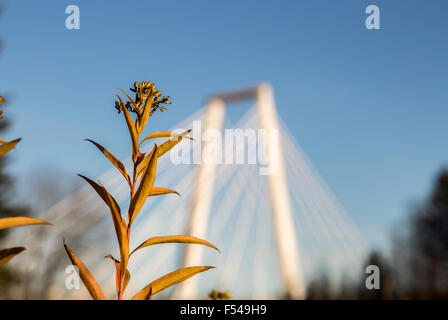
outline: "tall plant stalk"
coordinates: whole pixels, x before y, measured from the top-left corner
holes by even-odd
[[[157,90],[152,82],[144,81],[140,83],[135,82],[133,88],[129,89],[135,94],[134,100],[125,91],[121,90],[127,99],[126,104],[118,94],[118,101],[114,102],[118,113],[123,113],[132,143],[132,174],[128,174],[125,167],[115,156],[102,146],[93,140],[86,139],[98,148],[123,176],[129,188],[130,202],[128,210],[127,221],[122,217],[120,206],[104,186],[84,176],[79,175],[89,183],[106,204],[111,214],[120,252],[120,261],[109,254],[105,256],[115,264],[117,298],[121,301],[131,276],[127,266],[131,257],[136,251],[155,244],[170,243],[198,244],[207,246],[219,251],[215,246],[204,240],[191,236],[184,235],[156,236],[150,238],[142,243],[132,251],[129,251],[132,226],[147,199],[151,196],[158,196],[168,194],[179,194],[175,191],[167,188],[154,186],[158,159],[185,138],[192,139],[187,136],[190,130],[181,134],[165,131],[151,133],[141,140],[140,138],[150,118],[158,111],[164,112],[171,103],[169,96],[164,96]],[[153,295],[212,267],[208,266],[193,266],[176,270],[150,283],[132,297],[136,300],[150,300]],[[105,295],[91,273],[64,241],[64,245],[71,262],[79,268],[80,277],[93,299],[105,299]],[[155,144],[151,152],[147,154],[140,152],[140,145],[154,138],[170,138],[160,145]]]

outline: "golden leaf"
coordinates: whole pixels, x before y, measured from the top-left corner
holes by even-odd
[[[9,261],[17,255],[25,250],[27,250],[23,247],[15,247],[11,248],[0,250],[0,266],[1,266]]]
[[[152,282],[136,294],[131,300],[147,300],[151,298],[151,296],[171,286],[181,282],[201,272],[202,272],[215,267],[207,266],[197,266],[191,267],[182,268],[163,276]]]
[[[104,258],[110,258],[114,263],[116,270],[116,286],[117,294],[119,294],[120,281],[121,281],[120,277],[121,267],[120,262],[114,258],[111,254],[109,254]],[[130,277],[130,273],[128,269],[126,269],[125,277],[124,282],[123,293],[126,288],[129,282],[131,275]]]
[[[1,145],[0,146],[0,156],[2,156],[11,150],[20,142],[21,138],[8,142],[4,143]]]
[[[129,176],[126,171],[125,166],[111,153],[105,148],[103,147],[99,144],[94,141],[89,139],[85,139],[85,140],[90,142],[96,146],[110,161],[122,174],[125,178],[130,186],[131,186],[131,181]]]
[[[140,135],[146,125],[148,120],[151,115],[151,110],[154,99],[152,95],[149,95],[147,98],[143,107],[143,111],[141,117],[138,118],[137,129]]]
[[[118,242],[120,251],[121,261],[123,261],[122,268],[124,272],[127,265],[129,256],[129,245],[127,235],[127,230],[126,225],[121,215],[121,210],[116,201],[103,186],[98,184],[90,179],[82,175],[77,174],[82,178],[88,182],[100,196],[107,205],[109,207],[114,225],[116,232]]]
[[[67,246],[64,240],[64,246],[67,253],[73,265],[77,266],[79,270],[79,275],[90,294],[94,300],[105,300],[105,297],[100,287],[88,269],[84,264],[73,252],[68,245]]]
[[[129,214],[129,226],[134,221],[150,193],[153,186],[154,180],[156,175],[157,163],[157,156],[156,156],[158,148],[155,144],[151,153],[151,157],[148,164],[147,168],[140,182],[140,184],[135,194],[131,201],[128,214]]]
[[[166,188],[158,187],[153,187],[150,192],[149,196],[154,196],[168,194],[177,194],[179,197],[180,195],[177,191]]]
[[[172,138],[168,140],[159,146],[157,152],[157,156],[160,157],[170,150],[182,140],[186,134],[187,134],[192,130],[189,130],[185,132],[174,138]],[[152,152],[144,158],[138,166],[137,173],[137,177],[139,177],[145,170],[147,166],[152,155]]]
[[[119,99],[121,104],[121,108],[124,114],[127,125],[131,136],[133,151],[133,156],[135,159],[139,153],[139,151],[138,146],[139,148],[138,139],[138,135],[136,130],[135,125],[130,114],[119,95],[117,95],[118,99]]]
[[[212,248],[220,252],[219,249],[212,244],[206,241],[196,237],[183,235],[176,235],[172,236],[165,236],[153,237],[147,240],[141,244],[134,250],[132,251],[131,255],[136,251],[145,247],[146,247],[157,244],[168,243],[176,243],[195,244],[199,244],[207,246]]]
[[[144,173],[149,163],[149,160],[152,158],[153,152],[152,150],[140,163],[137,168],[137,174],[136,176],[137,178],[140,177],[141,174]]]
[[[0,219],[0,230],[9,228],[14,227],[29,225],[51,225],[51,223],[41,220],[29,217],[7,217],[9,218],[4,218]]]
[[[150,139],[159,138],[165,138],[163,137],[170,138],[176,138],[182,135],[184,135],[191,132],[191,129],[183,133],[177,133],[168,131],[164,131],[156,132],[150,134],[143,139],[140,143],[140,145],[144,143],[146,141]],[[184,137],[191,140],[194,140],[190,137]]]
[[[136,113],[140,114],[140,109],[136,104],[134,101],[124,90],[120,89],[118,89],[124,93],[133,106]]]
[[[160,146],[158,152],[158,157],[162,156],[164,154],[170,150],[175,146],[190,132],[191,132],[191,129],[190,129],[174,137],[172,137],[168,140],[162,144]]]

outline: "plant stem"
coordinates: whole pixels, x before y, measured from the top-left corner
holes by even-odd
[[[125,276],[124,273],[121,277],[120,283],[120,287],[118,296],[118,300],[122,300],[122,297],[124,292],[123,287],[124,289],[124,282]]]
[[[130,187],[130,190],[131,202],[134,197],[135,194],[136,176],[137,171],[138,167],[137,163],[137,159],[133,159],[134,165],[133,176],[132,183]],[[120,270],[120,279],[118,296],[118,300],[122,300],[124,292],[124,283],[126,271],[122,272]],[[127,232],[127,236],[128,246],[129,244],[131,228],[131,223],[132,222],[128,221]]]

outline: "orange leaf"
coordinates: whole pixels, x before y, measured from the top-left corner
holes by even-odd
[[[44,225],[50,225],[52,224],[42,220],[41,220],[29,217],[7,217],[9,218],[4,218],[0,219],[0,230],[9,228],[14,227],[29,225],[39,225],[37,224]]]
[[[1,145],[0,146],[0,156],[2,156],[8,152],[12,149],[20,142],[21,138],[8,142],[4,143]]]
[[[82,178],[88,182],[95,190],[100,196],[107,205],[109,207],[114,225],[116,232],[117,237],[120,250],[121,261],[123,261],[122,270],[124,272],[128,262],[129,254],[129,244],[127,234],[127,230],[126,225],[123,220],[121,216],[121,211],[119,206],[115,199],[114,199],[102,185],[98,185],[97,183],[86,177],[79,174],[78,175]]]
[[[15,248],[11,248],[0,250],[0,266],[1,266],[9,261],[17,255],[25,250],[27,250],[23,247],[13,247]]]
[[[212,244],[206,241],[199,238],[190,236],[182,235],[175,235],[173,236],[165,236],[153,237],[147,240],[141,244],[134,250],[132,251],[131,255],[136,251],[145,247],[146,247],[157,244],[168,243],[174,243],[195,244],[199,244],[207,246],[212,248],[220,252],[219,249]]]
[[[141,134],[143,130],[146,125],[148,120],[151,115],[151,111],[153,100],[154,102],[154,97],[150,94],[147,98],[143,107],[143,111],[141,117],[138,118],[137,129],[138,133]]]
[[[168,194],[177,194],[179,197],[180,195],[177,191],[166,188],[158,187],[153,187],[150,192],[149,196],[154,196]]]
[[[182,135],[184,135],[187,133],[191,132],[191,129],[184,133],[178,133],[174,132],[166,131],[155,132],[150,134],[143,139],[140,143],[140,145],[144,143],[146,141],[150,139],[159,138],[163,138],[163,137],[176,139],[177,138]],[[192,140],[194,140],[190,137],[186,137],[185,135],[185,138]]]
[[[67,246],[64,240],[64,246],[67,253],[73,265],[77,266],[79,270],[79,275],[90,294],[94,300],[105,300],[105,297],[100,287],[88,269],[83,263],[73,252],[68,245]]]
[[[131,136],[133,151],[133,158],[135,158],[139,155],[139,151],[138,134],[136,130],[135,125],[130,114],[122,100],[120,96],[118,95],[117,94],[118,99],[119,99],[121,104],[121,108],[124,114],[127,125]]]
[[[92,140],[88,139],[85,140],[88,141],[95,145],[110,161],[120,172],[125,178],[130,186],[131,186],[131,181],[129,176],[126,171],[125,166],[111,153],[105,148],[99,144]]]
[[[120,89],[118,89],[124,93],[133,106],[135,111],[139,114],[140,114],[140,109],[136,104],[134,101],[124,90]]]
[[[157,163],[157,155],[156,157],[158,147],[155,144],[151,153],[151,157],[148,164],[147,168],[140,182],[140,184],[134,196],[131,201],[128,214],[129,214],[129,226],[134,221],[150,193],[153,186],[154,180],[156,175]]]
[[[116,270],[116,285],[117,295],[119,292],[119,288],[121,279],[120,278],[121,266],[119,261],[114,258],[111,254],[109,254],[104,258],[110,258],[114,263]],[[123,291],[125,290],[129,282],[130,278],[130,273],[128,269],[126,269],[125,277],[124,282],[124,286]]]
[[[188,130],[177,137],[173,138],[170,139],[158,146],[157,156],[160,157],[170,150],[181,141],[187,133],[191,131],[192,130]],[[138,166],[137,173],[137,177],[139,177],[145,170],[149,163],[149,161],[152,155],[152,153],[151,153],[145,157]]]
[[[171,286],[181,282],[199,273],[215,267],[207,266],[196,266],[194,267],[190,267],[182,268],[163,276],[152,282],[136,294],[131,300],[150,300],[151,296]]]

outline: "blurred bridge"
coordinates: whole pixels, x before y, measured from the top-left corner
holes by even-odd
[[[150,281],[183,265],[213,265],[217,268],[194,277],[160,294],[158,298],[206,298],[210,290],[230,291],[233,298],[278,298],[283,297],[306,298],[306,285],[325,271],[330,278],[332,286],[337,287],[342,280],[359,277],[367,248],[362,236],[335,197],[323,181],[282,121],[277,115],[270,85],[264,84],[256,87],[212,96],[206,106],[177,125],[172,129],[192,129],[193,143],[185,139],[171,151],[172,155],[165,155],[159,159],[155,185],[177,190],[182,196],[169,195],[149,198],[135,222],[131,240],[132,249],[151,236],[183,234],[198,236],[216,245],[223,254],[194,245],[169,244],[151,247],[137,252],[130,261],[129,267],[132,277],[126,293],[130,297]],[[39,252],[49,259],[57,255],[65,255],[62,248],[62,235],[71,246],[78,239],[88,239],[89,245],[80,246],[80,251],[75,251],[93,273],[108,297],[116,296],[114,268],[110,261],[102,258],[109,253],[119,257],[111,220],[106,207],[99,197],[87,185],[41,214],[42,218],[56,225],[37,241],[31,229],[26,230],[28,254],[26,265],[21,259],[15,259],[10,263],[36,275],[46,273],[41,262],[43,257],[33,257],[33,251],[44,245]],[[125,209],[129,203],[127,186],[114,167],[97,178]],[[65,268],[58,267],[56,281],[52,284],[50,297],[63,298],[89,298],[86,290],[68,290],[65,286]],[[252,100],[256,102],[237,123],[233,124],[225,114],[226,105],[241,100]],[[224,128],[242,129],[244,133],[268,131],[262,140],[258,134],[245,134],[243,139],[236,139],[236,143],[219,144],[216,132],[222,132]],[[243,163],[207,161],[197,162],[197,155],[203,155],[206,149],[222,155],[222,159],[234,159],[235,151],[242,150],[245,154]],[[17,243],[17,239],[23,239],[24,230],[13,230],[5,242]],[[201,135],[211,130],[216,133],[206,139]],[[131,172],[131,160],[127,159],[123,162]],[[270,130],[278,132],[278,139],[269,135]],[[273,175],[261,173],[274,168]],[[69,266],[69,259],[64,257],[64,266]],[[265,160],[260,158],[264,144]],[[257,154],[255,163],[249,159]],[[147,143],[145,153],[152,145]]]

